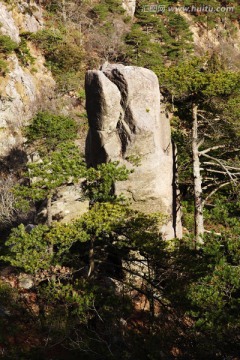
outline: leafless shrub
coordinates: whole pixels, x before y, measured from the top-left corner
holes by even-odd
[[[19,212],[20,211],[16,208],[16,204],[15,197],[13,191],[12,191],[15,184],[15,180],[12,176],[8,176],[8,177],[0,179],[0,224],[3,225],[7,225],[13,222],[16,218]]]

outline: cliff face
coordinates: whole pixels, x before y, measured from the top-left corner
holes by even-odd
[[[238,21],[236,20],[232,22],[231,26],[222,19],[217,20],[214,26],[209,27],[207,17],[205,22],[196,22],[196,19],[192,16],[190,14],[181,12],[181,16],[186,20],[189,25],[189,28],[192,33],[193,37],[194,49],[195,54],[202,56],[206,54],[206,53],[210,54],[215,53],[220,57],[228,68],[232,70],[239,69],[240,65],[240,29]]]
[[[101,162],[118,161],[134,171],[126,182],[116,184],[116,193],[122,193],[131,200],[133,208],[146,213],[160,212],[166,216],[166,225],[162,228],[163,238],[181,237],[181,226],[180,219],[174,200],[177,196],[174,184],[174,163],[169,120],[160,108],[160,94],[157,76],[152,71],[138,67],[119,65],[104,65],[101,71],[88,71],[86,78],[86,104],[90,128],[87,141],[86,156],[88,164],[94,166]]]
[[[9,149],[19,144],[23,141],[21,131],[21,129],[36,112],[52,95],[55,85],[54,81],[51,74],[44,65],[44,59],[40,52],[29,43],[28,46],[31,55],[34,59],[33,64],[28,63],[23,65],[19,60],[15,52],[8,56],[7,60],[9,72],[5,75],[0,77],[0,140],[1,146],[0,151],[0,155],[6,154]],[[0,3],[0,25],[1,23],[0,33],[6,35],[19,44],[21,40],[19,34],[24,31],[35,32],[42,28],[43,25],[42,12],[41,8],[35,5],[33,7],[25,3],[20,3],[12,7]]]

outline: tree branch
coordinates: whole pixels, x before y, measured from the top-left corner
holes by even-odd
[[[200,156],[205,154],[213,150],[220,149],[218,148],[223,148],[226,146],[224,145],[217,145],[219,146],[214,146],[207,149],[199,152],[199,154]]]
[[[204,165],[209,165],[218,166],[222,167],[222,166],[216,163],[212,162],[203,162]],[[234,167],[226,165],[225,165],[227,169],[231,170],[235,170],[240,171],[240,167],[238,168],[239,167]]]
[[[233,177],[233,174],[231,174],[224,164],[218,159],[206,154],[207,153],[202,153],[203,156],[209,159],[213,160],[221,166],[225,171],[233,183],[236,183],[236,181]]]
[[[223,171],[211,169],[208,168],[205,170],[213,173],[223,174],[226,174],[226,171]]]
[[[197,145],[198,149],[204,142],[204,138],[202,138]],[[201,152],[198,153],[201,154]]]
[[[231,184],[231,181],[230,181],[223,183],[218,186],[218,187],[213,190],[212,191],[202,202],[203,206],[204,207],[207,200],[212,196],[220,189],[223,187],[228,185]]]

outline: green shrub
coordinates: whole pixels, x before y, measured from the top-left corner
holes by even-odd
[[[48,52],[54,51],[57,45],[62,42],[63,38],[63,37],[59,30],[55,30],[43,29],[45,30],[40,30],[30,35],[29,38],[31,40],[41,49]]]
[[[170,60],[177,62],[180,59],[185,57],[192,52],[193,46],[193,42],[192,35],[187,22],[180,14],[166,11],[163,15],[159,14],[142,11],[142,7],[147,3],[151,4],[152,2],[141,1],[137,3],[136,15],[137,20],[134,23],[131,30],[126,37],[127,53],[130,61],[140,66],[144,66],[155,70],[155,66],[160,63]],[[173,5],[168,2],[162,5]]]
[[[223,232],[221,237],[213,234],[207,236],[202,258],[200,262],[208,264],[204,275],[192,283],[189,289],[188,297],[192,305],[190,313],[196,320],[195,326],[197,331],[201,331],[208,335],[208,341],[211,337],[211,349],[214,345],[219,347],[226,351],[227,347],[235,348],[239,347],[237,337],[240,329],[239,306],[240,278],[240,257],[239,234],[239,226],[235,226],[229,231]],[[204,343],[208,346],[210,344]]]
[[[114,193],[113,189],[115,181],[123,181],[127,179],[131,171],[124,166],[119,166],[119,162],[110,162],[106,164],[104,163],[98,165],[96,169],[94,168],[89,168],[85,174],[86,180],[82,186],[85,193],[90,199],[93,202],[113,202],[118,201],[121,197],[118,198]]]
[[[11,53],[18,48],[18,44],[12,40],[9,36],[5,35],[0,35],[0,53],[6,54],[10,54]]]
[[[152,69],[157,66],[162,62],[161,58],[162,50],[160,43],[152,42],[150,37],[146,34],[138,24],[134,24],[131,30],[127,35],[125,40],[127,45],[127,54],[130,61],[134,64]]]
[[[124,12],[121,1],[117,0],[106,0],[102,1],[93,8],[93,11],[96,13],[100,20],[105,20],[109,15],[109,13],[119,14],[123,14]]]
[[[34,64],[35,58],[32,56],[28,47],[26,39],[24,37],[21,39],[21,43],[19,45],[18,49],[16,49],[16,53],[20,61],[24,66],[29,65],[30,65]]]
[[[50,0],[46,6],[46,10],[51,13],[52,11],[52,13],[56,13],[57,11],[61,10],[61,5],[59,0],[51,0],[51,2]]]
[[[0,75],[5,75],[8,71],[8,65],[6,61],[2,59],[0,59]]]
[[[30,233],[26,231],[24,225],[22,224],[13,229],[6,243],[10,248],[9,254],[5,256],[1,256],[1,259],[8,262],[12,265],[18,267],[26,272],[34,275],[44,270],[48,270],[52,264],[54,266],[60,263],[64,254],[69,252],[69,250],[76,241],[80,241],[84,242],[88,240],[88,236],[85,231],[79,228],[78,223],[74,223],[70,224],[54,224],[51,228],[46,225],[39,225],[32,229]],[[53,246],[54,250],[53,252],[49,251],[50,246]]]
[[[77,72],[80,68],[81,63],[83,58],[83,54],[82,50],[78,45],[71,43],[64,43],[60,44],[56,47],[54,52],[50,53],[48,53],[46,58],[47,58],[49,64],[53,70],[55,74],[61,73],[62,71],[69,72]]]
[[[39,141],[43,142],[46,147],[52,149],[60,142],[63,142],[67,140],[74,140],[77,135],[77,126],[76,122],[72,119],[68,117],[61,115],[55,115],[48,112],[39,112],[33,119],[32,123],[26,130],[26,135],[29,141],[31,142],[39,140]]]
[[[71,90],[74,90],[79,87],[80,82],[83,77],[82,64],[84,56],[82,47],[78,44],[81,44],[81,33],[74,31],[68,32],[63,28],[61,31],[57,30],[56,31],[50,30],[41,30],[34,34],[29,35],[25,35],[31,40],[42,50],[46,60],[46,64],[50,69],[57,82],[60,91],[67,92]]]

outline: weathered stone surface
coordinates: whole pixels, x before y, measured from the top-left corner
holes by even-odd
[[[0,16],[1,32],[2,34],[10,36],[12,39],[18,43],[20,42],[19,30],[17,26],[16,25],[11,12],[7,10],[6,6],[4,4],[0,3]]]
[[[176,216],[174,202],[176,189],[173,185],[174,178],[173,169],[173,155],[169,120],[160,108],[160,94],[157,76],[151,71],[147,69],[119,64],[115,65],[106,64],[99,70],[88,71],[86,75],[86,104],[90,128],[86,145],[86,156],[89,166],[95,166],[99,163],[118,160],[129,168],[133,168],[134,172],[129,176],[129,180],[116,184],[116,192],[125,194],[131,199],[133,208],[149,213],[160,212],[167,216],[166,225],[161,229],[165,238],[181,237],[181,220],[175,221]]]
[[[122,5],[123,7],[126,11],[127,15],[131,16],[132,17],[134,16],[136,5],[136,0],[123,0]]]
[[[83,195],[80,190],[80,185],[70,185],[59,188],[56,198],[52,205],[52,211],[53,219],[64,223],[68,223],[78,218],[82,215],[89,210],[89,202],[87,199],[83,199]],[[46,218],[47,216],[46,207],[38,215],[38,219]]]
[[[24,31],[35,32],[41,29],[43,25],[42,17],[43,13],[41,7],[37,6],[36,3],[32,4],[25,3],[17,4],[14,8],[12,5],[8,7],[2,3],[0,3],[0,15],[1,33],[9,36],[18,43],[20,42],[20,37],[19,35],[20,31]]]
[[[18,284],[19,288],[24,289],[31,289],[34,285],[33,276],[28,274],[22,273],[21,273],[18,278]]]
[[[1,144],[0,155],[5,155],[12,148],[19,145],[23,141],[21,132],[22,126],[26,125],[30,119],[34,116],[41,103],[48,100],[53,94],[55,86],[55,82],[50,74],[44,66],[44,60],[42,56],[38,54],[35,61],[38,66],[38,71],[33,75],[29,70],[21,66],[15,54],[13,54],[8,59],[10,66],[12,69],[4,78],[0,79],[0,140]]]
[[[51,99],[54,93],[55,83],[51,74],[45,66],[45,60],[40,51],[29,43],[28,46],[34,59],[34,72],[29,65],[23,66],[13,52],[7,59],[9,72],[4,76],[0,76],[0,141],[1,145],[0,152],[0,156],[6,155],[10,149],[17,147],[23,142],[23,138],[21,128],[35,115],[36,111]],[[23,3],[14,6],[8,7],[0,3],[0,15],[1,33],[9,36],[15,41],[19,43],[20,39],[19,32],[24,31],[35,32],[42,28],[42,9],[35,4],[33,13],[31,16],[28,11],[29,4]]]

